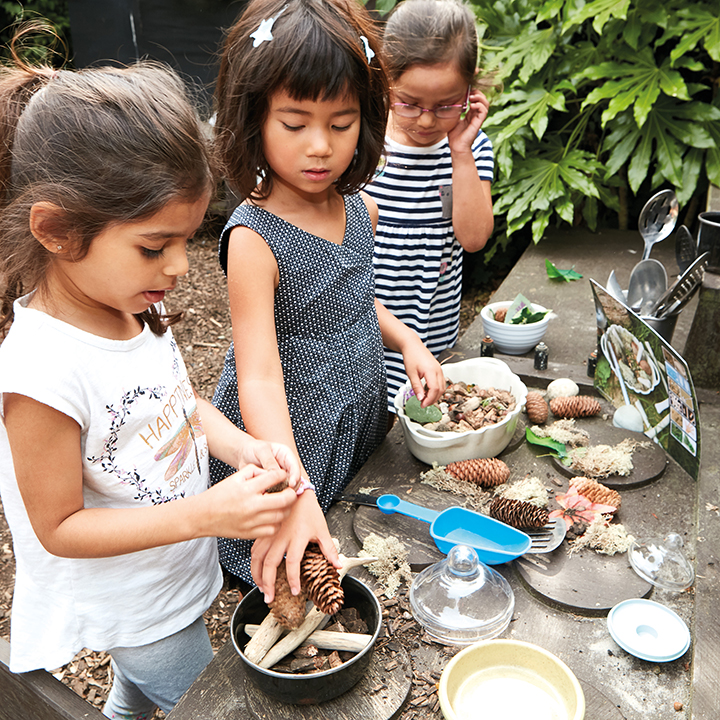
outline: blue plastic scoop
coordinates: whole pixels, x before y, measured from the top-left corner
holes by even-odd
[[[402,500],[397,495],[386,494],[377,498],[377,507],[385,514],[397,513],[417,519],[430,524],[430,534],[439,550],[446,554],[456,545],[469,545],[475,549],[480,560],[487,565],[492,565],[506,563],[526,553],[531,545],[531,539],[527,534],[495,519],[458,506],[448,508],[439,512]]]

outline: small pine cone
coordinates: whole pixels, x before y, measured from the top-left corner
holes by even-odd
[[[281,626],[291,630],[300,626],[305,618],[306,595],[302,590],[297,596],[292,595],[287,578],[285,560],[277,568],[275,587],[275,595],[273,600],[269,605],[271,611]]]
[[[547,420],[549,412],[548,404],[540,392],[532,391],[527,393],[525,409],[529,420],[534,424],[543,424]]]
[[[507,481],[510,474],[509,468],[503,461],[496,458],[482,458],[459,461],[451,463],[445,467],[445,471],[456,479],[471,482],[481,486],[491,487],[499,485]]]
[[[491,503],[488,511],[490,516],[500,521],[517,528],[534,528],[543,527],[548,521],[548,508],[540,507],[532,503],[515,499],[500,497],[495,497]]]
[[[582,495],[592,502],[613,506],[619,510],[621,503],[621,498],[618,492],[592,479],[581,477],[575,477],[570,480],[570,487],[574,486],[579,494]]]
[[[587,417],[599,414],[601,410],[600,402],[594,398],[587,396],[572,396],[570,397],[557,397],[550,401],[550,408],[554,415],[561,418],[578,418]]]
[[[300,566],[301,584],[307,596],[316,606],[322,612],[328,615],[333,615],[342,608],[344,601],[344,593],[338,571],[324,556],[318,545],[310,544],[306,549]]]

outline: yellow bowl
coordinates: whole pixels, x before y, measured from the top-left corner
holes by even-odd
[[[556,656],[540,647],[527,642],[500,639],[478,642],[459,652],[444,669],[439,684],[439,696],[442,713],[447,720],[475,720],[479,718],[541,718],[549,720],[583,720],[585,716],[585,700],[581,686],[572,671]]]

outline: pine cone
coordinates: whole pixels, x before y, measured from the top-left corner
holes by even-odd
[[[273,600],[269,605],[271,612],[282,626],[290,630],[300,627],[305,618],[306,596],[301,587],[301,592],[296,596],[292,595],[287,578],[285,560],[277,568],[275,587],[275,595]]]
[[[570,486],[576,488],[578,493],[582,495],[592,502],[614,506],[618,510],[621,504],[621,498],[618,492],[592,479],[581,477],[575,477],[570,480]]]
[[[570,397],[557,397],[550,401],[550,408],[554,415],[561,418],[578,418],[587,417],[599,414],[601,410],[600,402],[594,398],[587,396],[572,396]]]
[[[543,527],[548,521],[548,508],[540,507],[532,503],[515,499],[500,497],[495,497],[489,507],[489,516],[516,528],[534,528]]]
[[[549,409],[547,403],[540,392],[532,391],[527,393],[525,409],[529,420],[534,424],[544,424],[548,417]]]
[[[318,545],[310,544],[306,549],[300,567],[302,587],[308,597],[322,613],[333,615],[342,608],[344,601],[344,593],[338,571],[324,556]]]
[[[460,461],[451,463],[445,467],[445,471],[458,480],[468,481],[481,486],[497,486],[507,481],[510,474],[509,468],[503,461],[496,458],[481,458]]]

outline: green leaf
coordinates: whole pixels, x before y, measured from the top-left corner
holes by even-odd
[[[437,405],[430,405],[424,408],[422,407],[420,402],[417,397],[413,395],[406,402],[404,408],[405,413],[410,419],[423,424],[433,422],[438,422],[442,417],[442,413]]]
[[[548,437],[542,437],[537,435],[528,427],[526,430],[526,439],[529,443],[547,448],[551,451],[551,454],[561,459],[567,456],[567,450],[565,444],[559,442]]]
[[[573,269],[559,269],[546,257],[545,262],[547,274],[550,278],[557,279],[561,279],[567,282],[574,280],[580,279],[584,276]]]
[[[605,24],[612,18],[626,19],[629,5],[629,0],[596,0],[586,4],[576,13],[571,13],[569,18],[563,27],[563,34],[576,26],[581,24],[587,20],[592,18],[592,27],[600,35]]]

